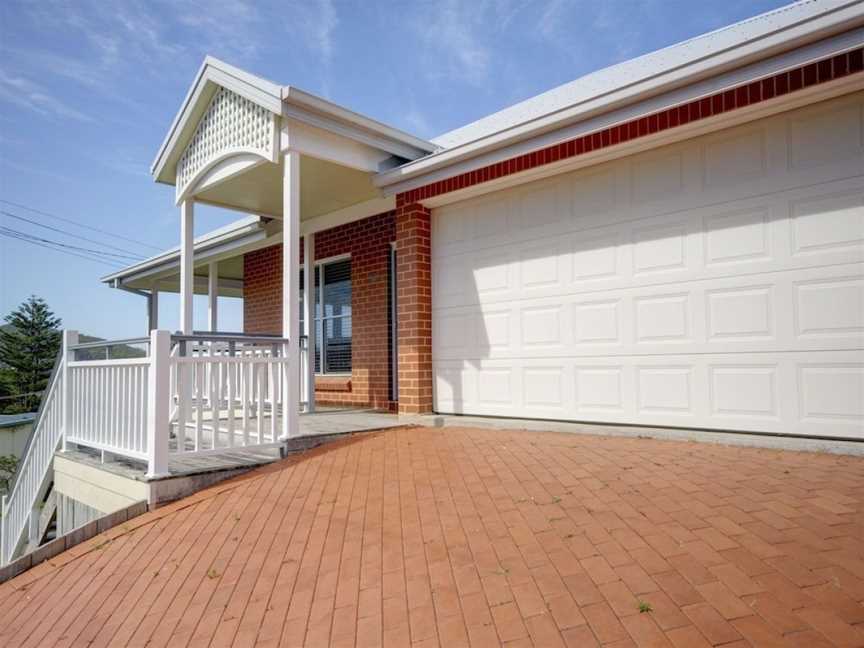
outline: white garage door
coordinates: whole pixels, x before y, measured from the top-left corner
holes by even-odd
[[[722,429],[864,438],[864,93],[858,93],[653,151],[433,210],[433,352],[435,409],[440,412]]]

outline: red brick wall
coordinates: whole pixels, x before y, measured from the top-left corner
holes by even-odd
[[[282,310],[282,244],[244,254],[244,332],[252,334],[261,334],[282,335]]]
[[[431,283],[431,211],[421,205],[415,203],[399,206],[396,211],[396,237],[397,269],[399,412],[408,414],[432,412]]]
[[[390,243],[395,239],[395,213],[389,212],[315,234],[315,260],[351,253],[352,265],[352,373],[350,377],[324,376],[316,378],[316,401],[322,404],[340,404],[381,408],[390,408],[388,336],[389,332],[388,268]],[[246,333],[265,333],[282,335],[282,245],[277,245],[246,254],[244,258],[244,328]],[[301,244],[301,264],[303,260],[303,248]]]

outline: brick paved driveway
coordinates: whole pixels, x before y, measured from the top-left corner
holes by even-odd
[[[357,437],[275,464],[130,521],[0,586],[0,645],[126,645],[447,646],[748,646],[864,646],[864,461],[855,458],[650,440],[448,428],[394,430]]]

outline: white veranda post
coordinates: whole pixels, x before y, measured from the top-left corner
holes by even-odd
[[[218,331],[218,262],[211,262],[208,266],[208,324],[209,331],[214,332]]]
[[[287,371],[283,381],[283,398],[282,437],[286,438],[297,433],[299,424],[299,293],[298,279],[299,274],[300,174],[300,153],[288,150],[284,156],[283,195],[283,258],[282,315],[283,337],[288,340],[285,356],[288,360]]]
[[[151,290],[148,300],[148,335],[150,330],[158,329],[158,308],[159,294],[158,285],[154,283]]]
[[[194,203],[192,199],[186,199],[181,204],[180,279],[180,325],[181,333],[190,336],[193,332],[194,265]],[[184,433],[192,394],[192,381],[188,371],[178,370],[177,376],[178,400],[178,428]]]
[[[181,231],[180,254],[180,324],[181,332],[185,335],[191,335],[193,331],[193,306],[194,284],[194,202],[190,199],[186,199],[181,204]]]
[[[312,412],[315,408],[315,391],[314,387],[315,365],[315,337],[316,333],[315,318],[314,272],[315,242],[315,233],[307,233],[304,237],[304,280],[303,291],[304,299],[303,303],[307,353],[304,380],[305,388],[304,399],[306,403],[306,412]]]

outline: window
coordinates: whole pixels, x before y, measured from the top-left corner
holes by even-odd
[[[332,262],[319,264],[315,268],[315,322],[316,328],[315,373],[351,373],[352,332],[351,275],[351,259],[345,259]],[[306,334],[303,307],[303,269],[300,271],[300,330]],[[322,273],[324,278],[321,282]]]

